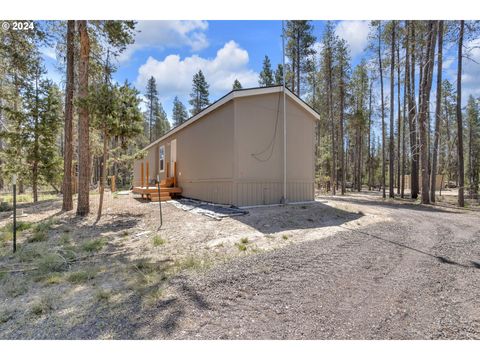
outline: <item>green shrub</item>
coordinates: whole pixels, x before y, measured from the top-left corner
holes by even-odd
[[[71,239],[70,235],[66,233],[65,233],[61,235],[59,240],[61,244],[62,244],[66,245],[70,243]]]
[[[14,314],[14,311],[10,309],[4,309],[0,311],[0,324],[5,323],[9,321],[13,318]]]
[[[96,274],[96,272],[92,270],[89,270],[85,271],[78,271],[70,273],[67,277],[67,281],[73,284],[81,284],[86,282],[94,278]]]
[[[105,301],[105,302],[109,300],[111,296],[111,292],[106,290],[100,289],[98,290],[97,290],[95,294],[95,299],[96,297],[97,301]]]
[[[30,243],[43,242],[47,240],[48,236],[48,232],[44,230],[34,230],[34,231],[31,236],[27,239],[27,242]]]
[[[63,257],[56,253],[50,253],[52,254],[47,254],[41,257],[37,262],[38,270],[45,273],[50,272],[58,272],[66,270],[68,265]]]
[[[106,239],[102,238],[99,238],[95,239],[89,240],[82,245],[82,249],[87,252],[98,252],[103,248],[106,243]]]
[[[4,290],[7,295],[14,298],[24,294],[28,291],[27,282],[24,280],[13,277],[12,278],[11,276],[6,279],[2,285],[2,286]]]
[[[43,279],[44,282],[48,285],[52,285],[61,283],[63,280],[63,278],[61,274],[59,273],[54,273],[50,274],[44,278]]]
[[[12,207],[13,206],[9,205],[9,203],[5,202],[0,202],[0,212],[4,212],[13,210],[12,209]]]
[[[161,237],[162,236],[156,235],[153,238],[153,245],[156,246],[160,246],[165,244],[166,242],[166,240]]]
[[[285,240],[287,240],[289,238],[288,235],[284,234],[283,236],[282,234],[282,239]]]
[[[52,310],[53,310],[54,306],[54,304],[53,297],[49,296],[44,296],[41,298],[32,305],[31,309],[31,313],[34,315],[39,316],[47,313]]]
[[[13,237],[13,235],[11,231],[7,231],[2,229],[1,231],[0,229],[0,242],[7,242],[12,241]]]
[[[49,218],[49,219],[42,221],[34,225],[34,231],[43,232],[41,231],[49,232],[47,231],[51,230],[52,226],[57,223],[57,219],[53,218]]]
[[[42,251],[36,246],[23,246],[18,250],[17,251],[16,256],[17,256],[20,262],[29,262],[39,258],[42,254]]]
[[[241,243],[237,243],[235,244],[240,251],[245,251],[247,250],[247,246],[244,244]]]
[[[249,242],[248,238],[246,237],[244,237],[240,239],[241,244],[248,244]]]

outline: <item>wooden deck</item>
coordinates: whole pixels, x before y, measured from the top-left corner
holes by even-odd
[[[168,187],[160,186],[160,197],[158,187],[150,186],[148,187],[134,187],[132,192],[136,194],[140,194],[142,197],[147,199],[153,202],[163,201],[171,200],[171,198],[182,193],[182,188],[178,187]]]
[[[146,176],[144,176],[144,162],[141,163],[141,175],[140,186],[134,186],[132,192],[136,194],[140,194],[142,198],[145,198],[153,202],[172,200],[170,198],[180,195],[183,189],[177,186],[177,165],[176,160],[173,165],[173,169],[170,169],[169,162],[166,162],[166,177],[160,183],[160,194],[157,186],[146,185],[152,183],[149,172],[149,162],[147,159],[145,163],[146,172]]]

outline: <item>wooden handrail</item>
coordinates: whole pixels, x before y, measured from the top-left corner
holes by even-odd
[[[150,161],[146,160],[146,186],[148,187],[150,182],[149,173],[149,162]]]
[[[177,187],[177,165],[175,160],[174,165],[173,177],[174,179],[174,187]]]

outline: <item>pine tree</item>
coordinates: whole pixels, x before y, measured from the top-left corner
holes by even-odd
[[[75,75],[74,73],[75,35],[75,20],[68,20],[67,24],[66,45],[67,49],[66,58],[66,78],[65,101],[65,114],[64,137],[64,176],[62,190],[63,194],[62,211],[69,211],[73,209],[73,185],[72,181],[73,161],[73,103]]]
[[[172,113],[173,121],[173,126],[176,127],[180,125],[185,122],[188,118],[187,110],[186,109],[183,103],[179,100],[177,96],[174,98],[173,105],[173,115]]]
[[[202,110],[209,105],[209,92],[208,90],[209,86],[201,70],[200,70],[193,77],[192,91],[190,95],[191,100],[190,98],[189,102],[192,107],[190,111],[192,116],[196,115]]]
[[[2,166],[2,177],[9,178],[15,173],[18,177],[18,193],[24,193],[26,183],[30,178],[31,172],[25,160],[26,156],[25,140],[29,135],[27,129],[28,117],[24,110],[23,97],[32,79],[36,77],[36,66],[39,52],[38,48],[41,43],[42,32],[36,29],[34,30],[27,29],[23,31],[0,31],[0,64],[2,68],[1,82],[3,97],[1,101],[2,124],[0,126],[0,137],[2,144],[1,160]]]
[[[480,164],[480,126],[479,105],[478,101],[474,99],[471,94],[468,99],[466,111],[466,120],[468,128],[469,143],[468,152],[468,166],[469,190],[469,194],[472,199],[478,198],[479,192]]]
[[[151,76],[147,82],[146,91],[147,105],[148,127],[148,136],[151,143],[155,140],[154,132],[155,112],[158,107],[158,95],[155,77]]]
[[[277,68],[275,71],[274,78],[275,85],[282,85],[283,83],[283,65],[278,63]]]
[[[395,153],[394,142],[394,114],[395,116],[394,107],[394,84],[395,80],[394,76],[395,66],[395,37],[396,25],[395,21],[391,21],[390,26],[390,33],[391,37],[390,40],[391,44],[390,59],[390,114],[389,145],[389,198],[395,198],[394,185],[394,164],[395,162],[394,157]]]
[[[105,83],[101,84],[91,93],[88,101],[91,112],[92,126],[99,131],[102,137],[103,144],[102,157],[100,176],[100,195],[99,206],[97,216],[97,222],[100,218],[102,213],[104,191],[106,180],[109,149],[109,145],[113,137],[119,137],[125,147],[128,140],[141,132],[143,120],[139,108],[140,101],[137,90],[131,88],[128,82],[125,82],[123,86],[119,87],[111,84],[111,80],[108,76],[108,70],[105,69],[106,75]]]
[[[362,60],[355,68],[352,80],[353,109],[354,113],[352,118],[353,136],[355,139],[355,147],[354,184],[356,185],[357,191],[361,192],[362,180],[362,169],[363,137],[366,129],[367,117],[367,104],[369,85],[367,67],[365,60]]]
[[[62,160],[58,151],[57,140],[62,122],[62,112],[61,108],[62,104],[60,89],[50,81],[43,79],[39,79],[35,89],[36,95],[31,114],[33,115],[30,124],[29,131],[32,135],[31,139],[27,147],[28,154],[27,161],[31,167],[32,177],[31,181],[33,193],[33,198],[34,202],[38,202],[38,186],[41,184],[48,184],[57,189],[62,180],[61,174],[62,164]]]
[[[271,63],[269,58],[266,54],[265,57],[263,61],[263,67],[261,73],[260,71],[259,80],[259,86],[264,87],[268,86],[272,86],[274,83],[273,73],[271,67]]]
[[[324,33],[322,43],[323,41],[323,46],[321,54],[321,66],[320,70],[323,75],[323,84],[324,89],[322,93],[326,94],[325,99],[328,122],[330,126],[331,136],[331,155],[330,176],[330,180],[332,188],[332,194],[335,195],[336,191],[336,186],[337,180],[336,175],[337,171],[336,158],[336,149],[337,145],[336,132],[336,125],[334,119],[334,105],[333,101],[334,85],[334,64],[336,45],[338,38],[335,34],[334,30],[333,23],[327,22]]]
[[[422,181],[422,204],[430,204],[430,191],[429,164],[428,130],[429,116],[428,116],[431,88],[433,75],[436,38],[436,30],[435,21],[428,21],[426,36],[426,51],[423,64],[422,63],[423,71],[422,78],[420,84],[420,91],[421,95],[420,100],[419,123],[420,129],[420,154]]]
[[[460,29],[458,37],[457,73],[457,86],[456,109],[457,131],[457,148],[458,166],[457,173],[459,186],[458,193],[458,206],[464,207],[464,170],[463,135],[463,122],[461,105],[462,101],[462,95],[461,91],[462,81],[462,69],[463,51],[464,29],[465,25],[464,20],[460,20]]]
[[[89,113],[87,104],[89,83],[90,40],[87,28],[87,20],[81,20],[77,22],[80,41],[80,58],[78,64],[79,90],[78,89],[79,101],[78,132],[78,192],[77,215],[82,216],[88,215],[90,210],[89,203],[90,181],[90,148]]]
[[[435,117],[435,122],[434,145],[432,157],[431,185],[430,194],[432,204],[436,201],[435,195],[436,189],[437,162],[439,149],[440,133],[441,115],[442,83],[442,73],[443,39],[443,21],[438,21],[438,49],[437,72],[436,102]]]
[[[342,39],[338,42],[336,50],[337,61],[336,68],[337,76],[339,80],[339,85],[338,89],[339,93],[339,110],[340,114],[339,135],[339,144],[341,179],[341,194],[344,195],[345,191],[346,172],[344,148],[344,126],[346,102],[347,88],[348,84],[349,62],[350,58],[348,52],[348,47],[346,41]]]
[[[238,90],[243,88],[241,84],[238,79],[235,79],[235,80],[232,86],[232,90]]]
[[[316,40],[315,36],[313,34],[313,26],[310,21],[304,20],[293,20],[291,21],[287,21],[285,32],[286,42],[286,56],[290,59],[292,77],[291,78],[291,83],[292,91],[299,96],[301,95],[302,82],[305,74],[309,72],[312,62],[312,57],[315,53],[313,46]]]
[[[157,101],[155,105],[154,116],[154,126],[153,128],[154,140],[158,139],[170,130],[170,124],[168,120],[167,115],[163,108],[162,104],[158,101]]]
[[[33,199],[34,203],[38,201],[38,187],[40,183],[51,184],[54,188],[58,188],[61,171],[60,169],[61,161],[57,151],[56,142],[61,121],[61,114],[60,107],[61,103],[59,90],[50,81],[43,79],[46,72],[41,63],[40,57],[38,54],[34,61],[35,74],[31,80],[26,83],[26,90],[23,95],[24,109],[26,117],[25,130],[28,136],[24,137],[22,145],[25,149],[27,154],[26,159],[31,176],[30,183],[32,187]]]

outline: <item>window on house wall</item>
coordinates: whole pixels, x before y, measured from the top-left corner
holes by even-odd
[[[159,171],[162,172],[164,171],[165,165],[165,146],[160,146],[159,151]]]

